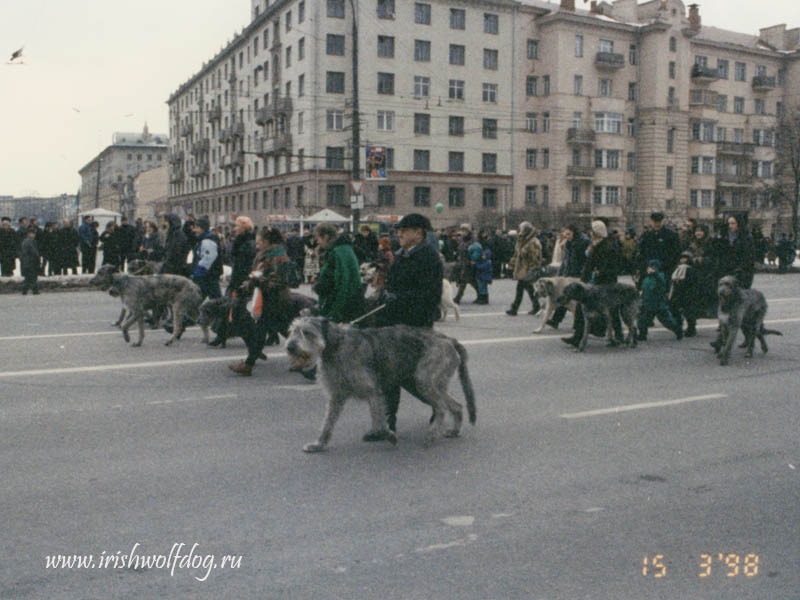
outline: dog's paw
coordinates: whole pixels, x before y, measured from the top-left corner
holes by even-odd
[[[307,453],[318,453],[323,451],[325,447],[321,444],[316,442],[307,444],[303,447],[303,451]]]
[[[141,341],[137,341],[130,346],[135,347],[141,347],[142,343]]]
[[[170,346],[173,342],[173,340],[171,339],[169,340],[167,340],[164,345],[166,346]]]
[[[451,429],[444,432],[443,436],[447,438],[455,438],[459,437],[460,433],[459,429]]]
[[[123,330],[123,338],[126,343],[129,343],[130,341],[130,337],[127,331]]]
[[[396,435],[395,432],[394,432],[390,430],[386,430],[385,435],[385,439],[389,441],[392,445],[397,445],[398,440]]]

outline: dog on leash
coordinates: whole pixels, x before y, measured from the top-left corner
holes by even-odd
[[[739,329],[743,332],[745,340],[743,345],[746,349],[745,357],[752,358],[755,340],[758,337],[763,354],[769,350],[764,336],[769,334],[782,335],[779,331],[766,329],[763,322],[767,311],[767,303],[763,293],[757,290],[742,288],[735,276],[725,276],[718,281],[719,315],[719,334],[716,340],[711,344],[719,358],[720,365],[724,366],[728,364],[733,345]]]
[[[127,270],[129,274],[136,275],[154,275],[158,273],[163,263],[161,262],[152,261],[141,259],[135,259],[128,262]]]
[[[556,276],[552,277],[541,277],[535,281],[533,285],[534,293],[537,297],[545,300],[545,306],[544,315],[541,324],[533,333],[541,333],[544,329],[548,321],[552,319],[554,313],[558,305],[557,299],[563,295],[564,290],[568,284],[580,282],[579,278],[571,277]],[[566,306],[568,310],[574,314],[577,305],[575,301],[570,301]]]
[[[166,306],[172,307],[174,327],[172,337],[164,344],[169,346],[176,340],[180,338],[185,328],[183,320],[184,314],[192,319],[198,319],[202,296],[200,289],[195,283],[184,277],[176,275],[135,276],[116,272],[112,265],[103,265],[89,284],[98,286],[102,290],[107,290],[111,296],[119,297],[128,312],[127,318],[122,325],[123,338],[130,343],[129,329],[134,323],[138,323],[139,331],[139,340],[131,345],[136,347],[141,346],[144,336],[144,324],[145,312],[149,309],[156,309]],[[208,327],[202,324],[203,341],[208,343]]]
[[[441,321],[445,321],[447,317],[448,311],[450,309],[454,310],[455,320],[459,322],[460,316],[459,307],[453,300],[453,290],[452,285],[448,279],[442,279],[442,293],[440,305],[442,313]]]
[[[449,382],[457,370],[465,398],[470,422],[474,424],[476,420],[475,398],[467,367],[467,350],[454,339],[428,329],[398,325],[388,327],[361,329],[336,325],[322,317],[302,317],[292,323],[286,347],[289,356],[308,364],[319,364],[322,381],[328,393],[327,409],[321,433],[316,441],[303,446],[306,452],[324,451],[347,398],[352,397],[366,400],[370,409],[372,428],[364,437],[364,441],[387,440],[396,445],[396,435],[387,426],[387,392],[402,387],[433,408],[434,415],[431,433],[441,432],[446,438],[459,435],[462,419],[462,407],[447,391]],[[445,412],[452,416],[453,423],[450,429],[443,430]]]
[[[626,344],[632,348],[636,347],[638,311],[641,303],[638,291],[634,286],[618,283],[603,285],[591,285],[578,282],[572,282],[565,287],[563,293],[558,299],[559,305],[567,305],[571,300],[580,303],[583,309],[584,323],[583,335],[576,349],[577,352],[584,352],[591,327],[591,321],[601,316],[605,318],[607,338],[610,344],[615,344],[613,322],[613,314],[618,311],[627,328]]]

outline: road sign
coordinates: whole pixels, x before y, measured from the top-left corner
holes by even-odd
[[[360,195],[350,195],[350,205],[351,209],[364,209],[364,196],[359,194]]]
[[[363,183],[363,181],[357,180],[351,180],[350,183],[352,189],[352,193],[357,196],[361,194]]]

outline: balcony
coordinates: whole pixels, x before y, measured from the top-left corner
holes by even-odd
[[[194,166],[190,173],[192,177],[201,177],[209,175],[209,167],[208,163],[204,163]]]
[[[244,133],[244,123],[241,121],[237,121],[231,124],[230,130],[232,138],[243,137]]]
[[[595,63],[596,67],[603,69],[616,70],[625,66],[625,58],[623,54],[610,52],[598,52],[596,56]]]
[[[193,143],[191,149],[191,154],[195,155],[203,153],[208,152],[209,148],[209,139],[206,138]]]
[[[750,143],[722,142],[717,143],[717,154],[740,155],[751,155],[754,151],[754,144]]]
[[[687,217],[705,221],[709,221],[715,219],[716,216],[714,207],[699,207],[688,206],[687,209]]]
[[[589,179],[589,180],[594,178],[595,168],[593,167],[568,165],[567,168],[567,178],[574,179]]]
[[[748,175],[740,175],[723,173],[721,174],[717,174],[716,180],[718,185],[724,187],[749,187],[752,182],[752,177]]]
[[[719,74],[718,69],[708,67],[697,64],[695,64],[692,69],[691,74],[692,81],[695,83],[709,83],[719,79]]]
[[[291,113],[293,109],[292,99],[288,97],[281,97],[274,100],[268,105],[260,109],[256,113],[256,123],[263,126],[269,121],[273,119],[278,113]]]
[[[220,143],[227,143],[233,140],[232,129],[229,127],[226,128],[221,128],[219,134],[219,139],[218,137]]]
[[[615,204],[593,204],[591,206],[591,213],[592,217],[601,217],[611,219],[621,219],[623,216],[622,206]]]
[[[759,92],[767,92],[772,90],[777,87],[777,82],[775,76],[770,77],[763,75],[756,75],[752,81],[752,87],[754,91]]]
[[[690,107],[706,107],[717,108],[719,94],[716,91],[703,89],[694,89],[690,91]]]
[[[271,138],[260,138],[256,140],[256,152],[261,156],[266,156],[292,150],[291,149],[292,145],[292,134],[284,133]]]
[[[595,131],[591,129],[569,128],[567,134],[567,142],[573,144],[588,144],[593,145],[595,142]]]
[[[180,137],[184,137],[192,135],[193,131],[193,124],[191,123],[186,123],[181,127],[180,132]]]
[[[244,152],[240,150],[232,153],[231,158],[231,166],[236,167],[243,166],[245,161],[244,160]]]
[[[168,162],[172,164],[180,164],[184,160],[185,154],[183,150],[180,150],[169,155]]]
[[[169,179],[170,183],[179,183],[183,181],[184,177],[184,172],[183,168],[174,168],[170,170],[170,174]]]
[[[214,106],[209,110],[208,117],[209,122],[219,121],[222,115],[221,106]]]

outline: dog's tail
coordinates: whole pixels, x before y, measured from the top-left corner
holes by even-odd
[[[458,353],[460,358],[459,371],[459,377],[466,402],[470,423],[474,425],[476,421],[476,414],[475,397],[474,392],[467,367],[467,351],[461,344],[454,340],[455,349]]]
[[[762,335],[776,335],[780,336],[784,335],[779,331],[765,328],[762,324],[761,331]]]

